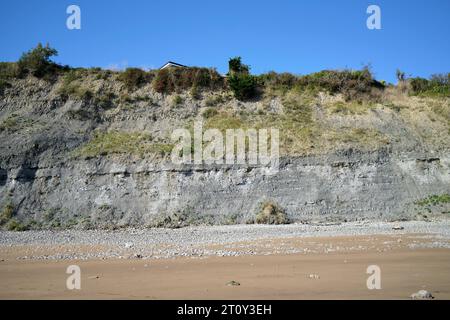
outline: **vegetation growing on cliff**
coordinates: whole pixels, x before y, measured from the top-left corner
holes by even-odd
[[[417,201],[416,204],[420,206],[435,205],[450,203],[450,194],[442,194],[440,195],[433,195],[421,200]]]
[[[141,132],[127,132],[111,131],[104,133],[95,133],[94,137],[88,142],[76,150],[73,155],[85,158],[90,158],[109,155],[120,154],[124,154],[142,156],[149,154],[165,155],[171,152],[173,145],[154,141],[151,135]]]
[[[450,97],[450,73],[446,74],[439,74],[431,76],[430,79],[418,78],[414,78],[410,79],[410,83],[412,90],[412,94],[416,95],[425,96],[431,96],[431,97],[435,96]]]
[[[229,60],[229,70],[227,79],[220,75],[215,69],[209,68],[187,67],[145,71],[138,68],[128,68],[121,72],[105,70],[98,68],[84,69],[61,66],[50,59],[58,54],[57,49],[39,44],[34,48],[23,54],[16,63],[0,63],[0,95],[10,86],[10,80],[30,75],[50,81],[54,80],[63,75],[63,85],[60,91],[62,95],[84,99],[89,99],[92,92],[90,88],[84,88],[77,80],[81,79],[88,74],[95,74],[98,79],[106,79],[113,74],[117,75],[117,80],[123,83],[125,88],[131,92],[149,83],[156,92],[168,94],[186,91],[191,91],[194,98],[198,99],[202,90],[230,90],[238,100],[245,100],[256,97],[259,91],[267,95],[283,95],[292,90],[313,95],[323,91],[333,94],[341,94],[346,101],[356,101],[360,103],[364,101],[378,102],[382,97],[382,93],[388,85],[383,81],[377,81],[373,76],[369,67],[365,67],[361,70],[326,70],[302,76],[285,73],[270,72],[256,76],[250,74],[250,67],[242,62],[240,57],[236,57]],[[427,79],[418,77],[414,78],[407,78],[404,72],[398,70],[397,75],[400,85],[412,95],[428,97],[450,97],[450,73],[434,75]]]
[[[275,203],[270,201],[262,202],[260,210],[254,219],[257,224],[286,224],[290,222],[284,210]]]
[[[192,90],[193,87],[196,90],[204,89],[205,90],[220,90],[225,88],[225,83],[223,77],[214,69],[192,67],[190,68],[168,68],[157,71],[154,79],[152,83],[152,86],[155,91],[168,94],[176,92],[178,93],[182,91]]]
[[[236,57],[229,60],[228,84],[230,88],[234,94],[235,98],[239,100],[246,100],[255,97],[257,90],[257,78],[250,74],[250,66],[246,65],[241,62],[241,57]]]
[[[57,51],[50,47],[39,46],[23,55],[20,65],[23,72],[19,72],[19,63],[0,63],[0,87],[14,98],[16,90],[24,90],[30,97],[43,87],[50,103],[48,107],[37,102],[41,109],[34,115],[5,111],[0,120],[0,133],[7,135],[32,133],[45,128],[50,132],[54,126],[47,126],[48,119],[41,121],[39,114],[47,115],[50,109],[63,113],[62,118],[75,126],[77,131],[70,139],[75,139],[78,151],[88,157],[104,154],[117,154],[129,152],[134,155],[157,154],[163,153],[170,148],[164,143],[168,141],[172,124],[186,127],[198,116],[203,116],[205,128],[216,128],[220,130],[243,128],[278,128],[280,132],[280,151],[282,155],[295,155],[316,154],[349,147],[365,150],[374,150],[392,143],[408,143],[402,133],[393,127],[400,125],[408,129],[408,141],[429,141],[443,145],[450,134],[450,100],[446,94],[449,77],[435,76],[430,80],[418,80],[399,73],[399,87],[374,79],[369,67],[358,70],[327,70],[307,75],[271,72],[259,75],[251,75],[249,66],[243,63],[240,57],[230,59],[228,77],[221,76],[215,69],[188,67],[146,71],[136,68],[129,68],[123,71],[103,70],[99,68],[72,68],[57,66],[51,59]],[[95,137],[86,142],[86,136],[92,135],[93,130],[107,131],[111,123],[131,122],[136,120],[144,122],[146,130],[159,139],[153,142],[135,137],[145,133],[121,134],[129,131],[128,127],[120,127],[120,133]],[[131,147],[122,142],[121,136],[143,146]],[[42,75],[45,70],[54,76],[37,78],[34,74]],[[253,80],[246,84],[237,80],[248,76]],[[430,92],[439,93],[434,96]]]

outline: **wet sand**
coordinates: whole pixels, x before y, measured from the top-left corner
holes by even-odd
[[[426,248],[412,249],[405,245],[386,250],[387,243],[404,242],[391,237],[355,237],[272,240],[274,248],[291,240],[293,246],[309,243],[309,247],[338,247],[350,243],[372,243],[370,247],[363,250],[351,249],[332,252],[250,255],[231,257],[189,257],[166,259],[135,259],[49,260],[18,259],[26,251],[26,247],[0,247],[0,299],[7,299],[408,299],[411,294],[422,289],[428,290],[438,299],[450,299],[450,248]],[[71,263],[81,267],[81,290],[67,290],[66,285],[66,269]],[[366,283],[368,276],[365,271],[369,265],[378,265],[381,269],[381,290],[368,290]],[[49,254],[60,249],[48,247],[44,251]],[[239,282],[239,286],[226,285],[231,281]],[[77,248],[77,250],[92,250],[92,248]]]

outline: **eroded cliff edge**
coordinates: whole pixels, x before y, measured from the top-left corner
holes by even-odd
[[[52,83],[31,77],[15,80],[0,98],[0,206],[12,208],[11,217],[31,228],[138,226],[179,226],[202,223],[215,224],[252,222],[263,202],[272,201],[285,210],[290,221],[314,222],[368,219],[377,220],[423,219],[432,216],[447,217],[449,209],[446,203],[425,209],[416,204],[430,196],[450,193],[450,176],[449,99],[411,97],[396,90],[387,90],[378,102],[349,102],[338,95],[271,92],[251,101],[241,103],[224,90],[201,92],[195,96],[187,91],[170,94],[156,93],[149,84],[130,91],[112,74],[105,76],[89,73],[73,81],[80,88],[90,88],[90,95],[62,95],[67,82],[63,77]],[[189,128],[195,120],[202,120],[207,128],[257,128],[273,126],[281,130],[281,156],[279,173],[268,176],[262,167],[216,166],[177,166],[169,161],[170,133],[176,128]]]

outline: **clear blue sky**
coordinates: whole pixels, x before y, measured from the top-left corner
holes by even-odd
[[[251,66],[253,74],[272,70],[304,74],[324,69],[359,68],[364,64],[371,63],[377,78],[394,82],[396,69],[400,68],[409,74],[426,77],[434,73],[450,72],[450,0],[340,0],[276,0],[220,0],[130,0],[126,1],[112,0],[2,0],[0,6],[0,61],[16,61],[21,53],[41,42],[48,42],[60,52],[55,61],[73,66],[125,67],[130,66],[157,68],[168,60],[190,65],[217,67],[219,71],[226,72],[228,58],[239,55]],[[382,30],[369,30],[366,26],[366,10],[369,4],[380,5],[382,15]],[[66,26],[66,9],[71,3],[81,6],[82,30],[68,30]]]

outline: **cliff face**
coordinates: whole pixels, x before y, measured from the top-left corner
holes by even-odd
[[[0,208],[11,207],[9,217],[32,228],[44,227],[180,226],[199,223],[242,223],[253,221],[263,202],[270,201],[283,208],[290,220],[307,222],[370,219],[394,220],[420,218],[425,210],[414,203],[430,196],[450,193],[450,162],[449,99],[416,98],[390,92],[378,103],[352,103],[322,93],[312,97],[288,94],[265,96],[253,102],[238,102],[226,92],[203,92],[201,97],[194,98],[187,92],[166,96],[156,93],[147,85],[130,92],[114,79],[101,79],[92,76],[82,80],[79,85],[92,89],[93,96],[83,97],[61,96],[62,79],[53,84],[31,78],[17,80],[0,97]],[[278,127],[281,135],[281,156],[279,173],[269,175],[263,167],[211,165],[177,166],[170,161],[170,133],[177,128],[188,128],[198,119],[203,119],[206,127],[222,130],[228,127]],[[432,215],[449,212],[446,204],[429,209]]]

